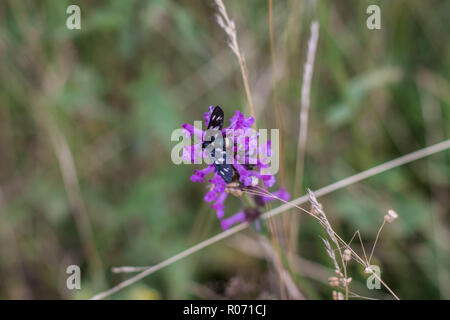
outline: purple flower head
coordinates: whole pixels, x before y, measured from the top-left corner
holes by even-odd
[[[226,230],[235,224],[257,219],[260,215],[260,209],[264,207],[265,203],[279,198],[284,201],[289,200],[289,195],[283,187],[278,191],[270,194],[267,189],[275,184],[275,176],[267,173],[262,174],[262,169],[268,168],[267,160],[271,153],[271,143],[269,139],[264,145],[258,146],[258,134],[253,127],[255,121],[253,117],[247,117],[237,109],[235,113],[230,119],[230,125],[222,130],[222,135],[226,139],[235,143],[232,149],[232,165],[234,176],[232,183],[228,184],[217,172],[215,166],[211,164],[200,170],[195,170],[190,179],[194,182],[205,182],[206,175],[213,174],[212,178],[208,180],[209,184],[208,190],[204,197],[205,202],[211,203],[211,208],[215,210],[220,221],[222,229]],[[183,148],[183,159],[191,162],[196,162],[201,159],[207,157],[206,149],[202,149],[202,143],[205,136],[205,131],[186,123],[182,125],[187,138],[198,137],[202,142]],[[253,194],[262,192],[262,195],[252,195],[254,206],[246,207],[237,213],[225,218],[225,201],[229,194],[240,196],[246,193]],[[207,128],[214,109],[214,107],[209,105],[208,112],[204,112],[204,123]],[[229,156],[227,152],[227,161]]]
[[[200,170],[195,170],[195,173],[190,177],[191,181],[196,182],[204,182],[204,179],[206,175],[214,171],[214,166],[212,165],[210,165]]]
[[[230,124],[229,129],[242,129],[251,128],[254,123],[254,118],[252,117],[245,118],[245,115],[238,110],[236,110],[235,114],[230,120]]]

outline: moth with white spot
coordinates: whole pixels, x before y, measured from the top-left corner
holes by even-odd
[[[222,109],[218,106],[216,106],[213,111],[210,117],[208,124],[207,130],[212,130],[213,134],[210,140],[202,142],[202,147],[204,150],[207,146],[212,145],[213,147],[211,151],[211,158],[215,159],[213,163],[216,171],[223,180],[227,183],[233,182],[234,171],[232,165],[226,163],[226,153],[225,146],[226,148],[225,138],[221,131],[223,127],[224,119],[224,113]]]

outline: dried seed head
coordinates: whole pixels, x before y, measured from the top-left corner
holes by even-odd
[[[243,192],[242,190],[238,189],[231,189],[229,193],[233,195],[234,196],[238,197],[242,196]]]
[[[347,248],[347,249],[344,250],[343,255],[343,259],[348,262],[349,261],[351,260],[351,250]]]
[[[317,210],[316,210],[314,206],[311,205],[311,210],[310,211],[314,216],[318,216],[319,214]]]
[[[228,183],[226,189],[225,187],[225,192],[237,197],[238,197],[242,196],[243,192],[240,188],[239,189],[240,184],[236,182],[231,182],[233,183]]]
[[[316,210],[318,215],[324,215],[324,213],[322,209],[322,206],[318,201],[312,190],[311,190],[308,188],[307,190],[309,198],[309,201],[314,209]]]
[[[343,277],[344,276],[342,272],[338,269],[337,270],[336,268],[335,273],[338,277]]]
[[[335,291],[333,290],[332,294],[333,300],[344,300],[344,296],[342,292]]]
[[[341,278],[340,281],[341,285],[345,287],[349,285],[351,283],[352,279],[351,277],[347,278]]]
[[[240,185],[240,183],[236,182],[230,182],[232,183],[228,183],[227,186],[229,188],[238,188]]]
[[[398,214],[394,210],[390,209],[389,211],[388,209],[388,213],[384,216],[384,221],[387,223],[391,223],[397,219],[398,218]]]
[[[339,278],[334,276],[328,278],[328,282],[331,287],[338,287],[339,285]]]

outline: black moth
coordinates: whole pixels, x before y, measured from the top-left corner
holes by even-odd
[[[226,164],[225,138],[222,135],[221,139],[217,139],[222,133],[221,131],[223,127],[224,119],[224,113],[222,109],[218,106],[216,106],[213,111],[210,117],[208,125],[207,130],[214,130],[213,134],[211,137],[210,141],[205,141],[201,144],[203,149],[212,144],[211,158],[215,159],[214,164],[215,170],[223,180],[227,183],[233,182],[232,181],[234,174],[233,168],[230,164]],[[215,157],[216,151],[218,155],[216,159]]]

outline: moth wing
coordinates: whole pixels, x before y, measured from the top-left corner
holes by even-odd
[[[213,111],[209,120],[208,126],[207,129],[222,130],[224,122],[224,113],[222,109],[218,106],[216,106]]]
[[[218,164],[214,163],[214,166],[217,172],[222,179],[227,183],[231,183],[234,175],[233,169],[231,165],[229,164]]]
[[[223,180],[227,183],[233,182],[232,181],[234,174],[234,173],[233,169],[231,165],[226,163],[226,153],[223,149],[217,148],[215,148],[212,153],[212,157],[214,158],[217,149],[217,151],[218,155],[216,160],[214,162],[214,166],[216,170],[216,171]]]

